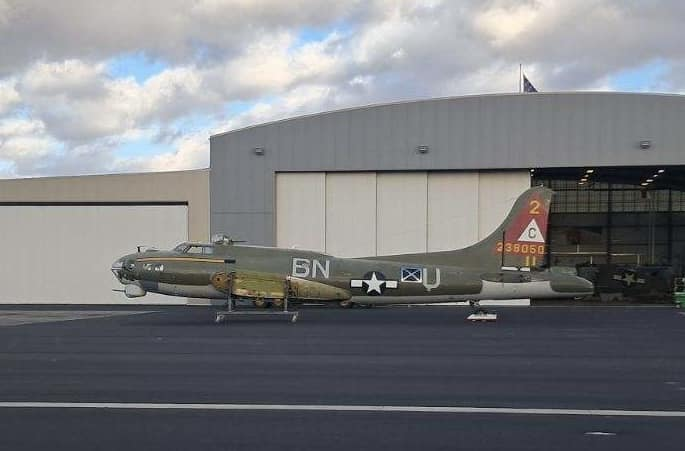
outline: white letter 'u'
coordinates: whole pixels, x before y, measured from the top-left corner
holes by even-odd
[[[423,285],[426,289],[426,290],[430,292],[431,290],[440,286],[440,270],[439,268],[435,268],[435,280],[432,284],[428,282],[428,269],[424,267],[422,271],[423,275]]]

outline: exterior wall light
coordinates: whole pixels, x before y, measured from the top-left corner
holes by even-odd
[[[254,154],[259,156],[263,156],[265,152],[265,149],[262,147],[254,147],[252,150]]]
[[[417,153],[424,154],[428,153],[429,149],[429,146],[425,145],[420,145],[416,147],[416,149]]]
[[[652,143],[651,140],[641,140],[639,143],[639,148],[642,150],[648,150],[652,147]]]

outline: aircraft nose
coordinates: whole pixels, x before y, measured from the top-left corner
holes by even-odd
[[[120,281],[121,281],[122,272],[124,263],[124,259],[123,257],[114,261],[111,266],[111,270],[115,277]]]
[[[122,283],[127,283],[127,279],[131,279],[131,277],[127,277],[128,274],[132,272],[135,267],[135,260],[128,258],[128,256],[124,256],[114,261],[111,266],[111,270],[116,278]]]
[[[111,269],[114,270],[121,270],[123,267],[124,262],[124,258],[122,257],[112,263]]]

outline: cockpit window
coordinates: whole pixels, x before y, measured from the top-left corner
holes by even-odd
[[[187,249],[189,247],[188,244],[184,243],[182,243],[173,248],[174,253],[175,252],[184,253]]]
[[[214,248],[212,245],[186,243],[178,244],[173,250],[174,252],[190,254],[210,255],[214,253]]]
[[[191,244],[185,252],[185,253],[192,254],[198,254],[209,255],[213,254],[213,247],[209,246],[192,245]]]

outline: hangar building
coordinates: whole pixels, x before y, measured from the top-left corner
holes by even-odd
[[[0,303],[40,303],[77,304],[98,303],[107,304],[125,302],[123,294],[111,290],[121,288],[109,269],[116,258],[136,251],[136,245],[170,248],[182,240],[207,240],[209,211],[208,170],[175,172],[0,180],[0,248],[3,256],[0,260]],[[147,295],[145,303],[182,303],[186,301],[157,295]]]
[[[341,256],[358,256],[441,250],[466,246],[493,231],[520,192],[532,184],[544,183],[558,192],[553,202],[547,261],[552,266],[613,262],[675,265],[681,270],[685,253],[685,172],[685,96],[590,92],[486,95],[435,99],[368,106],[287,119],[214,135],[210,138],[211,158],[210,181],[211,231],[228,231],[232,236],[258,244],[314,249]]]

